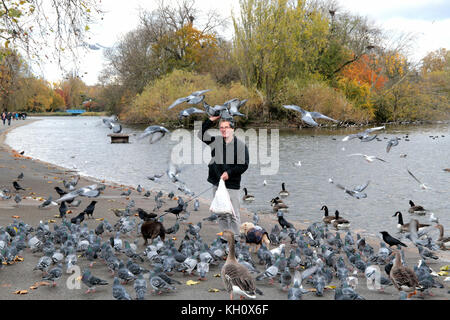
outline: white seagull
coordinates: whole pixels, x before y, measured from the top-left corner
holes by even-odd
[[[349,135],[343,138],[342,141],[347,141],[355,138],[359,138],[361,141],[362,142],[366,142],[371,141],[375,139],[377,135],[371,136],[369,136],[369,134],[375,131],[385,129],[385,126],[381,126],[381,127],[370,128],[362,132],[361,132],[354,134]]]
[[[413,173],[408,170],[410,169],[407,169],[408,172],[414,179],[415,180],[419,183],[421,188],[424,189],[424,190],[430,188],[428,187],[417,178],[412,174]]]
[[[370,163],[376,161],[374,160],[378,160],[384,162],[388,162],[384,160],[375,156],[371,156],[359,153],[354,153],[356,154],[351,154],[347,156],[362,156],[364,157],[366,161]]]
[[[309,125],[314,127],[318,126],[317,122],[314,121],[314,119],[323,119],[332,121],[336,123],[340,122],[336,120],[326,116],[318,112],[311,112],[304,110],[298,106],[294,105],[283,105],[284,108],[287,109],[293,110],[301,113],[301,119]]]

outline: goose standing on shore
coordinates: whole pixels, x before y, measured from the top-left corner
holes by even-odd
[[[408,223],[404,224],[402,216],[402,212],[398,211],[392,216],[394,217],[398,216],[398,221],[397,228],[398,232],[402,233],[403,232],[409,232],[409,229],[410,223]],[[421,224],[417,222],[417,233],[420,229],[430,226],[429,224]]]
[[[336,229],[347,229],[349,228],[351,223],[347,220],[341,217],[339,217],[339,212],[337,209],[335,212],[335,216],[333,220],[331,222]]]
[[[251,299],[256,299],[256,293],[262,294],[263,293],[256,289],[255,282],[248,269],[236,260],[235,251],[234,233],[228,229],[218,234],[225,237],[227,239],[229,248],[227,259],[221,270],[221,276],[227,292],[230,294],[230,299],[233,300],[233,293],[239,294],[242,301],[244,296]]]
[[[333,216],[329,216],[329,214],[328,207],[325,205],[324,204],[320,210],[324,210],[324,214],[323,221],[324,223],[329,224],[334,220],[335,220],[335,217]]]

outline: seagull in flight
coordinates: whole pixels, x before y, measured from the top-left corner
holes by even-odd
[[[370,163],[376,161],[374,160],[378,160],[384,162],[388,162],[384,160],[375,156],[371,156],[359,153],[354,153],[356,154],[351,154],[347,156],[362,156],[364,157],[366,161]]]
[[[388,142],[386,150],[387,154],[389,152],[392,146],[397,146],[399,144],[399,140],[401,140],[397,137],[390,139]]]
[[[179,98],[171,104],[168,108],[168,110],[169,110],[178,105],[184,102],[186,102],[189,104],[197,104],[201,102],[202,102],[205,97],[203,94],[212,90],[208,89],[207,90],[203,90],[194,92],[189,95],[190,96]]]
[[[367,194],[362,192],[366,189],[370,182],[370,180],[366,182],[366,184],[358,186],[352,189],[348,189],[340,184],[336,184],[336,188],[337,187],[345,191],[345,193],[349,194],[349,195],[358,199],[365,198],[367,197]],[[334,182],[330,177],[329,182],[333,184],[334,184]]]
[[[370,136],[369,135],[370,133],[380,130],[385,129],[385,126],[381,126],[381,127],[370,128],[362,132],[361,132],[354,134],[349,135],[343,138],[342,141],[347,141],[352,139],[357,138],[361,140],[361,142],[368,142],[374,140],[377,136],[378,135]]]
[[[148,127],[144,130],[144,132],[138,137],[138,141],[148,136],[150,136],[150,143],[152,144],[160,140],[166,133],[170,133],[170,131],[164,127],[162,126],[156,125],[152,125]]]
[[[418,182],[422,190],[423,188],[424,190],[429,188],[416,177],[414,175],[408,168],[407,171],[413,178],[415,180]]]
[[[287,109],[293,110],[301,113],[302,117],[301,118],[304,122],[311,126],[315,127],[318,126],[317,122],[313,120],[315,119],[323,119],[332,121],[336,123],[340,122],[336,120],[326,116],[318,112],[311,112],[304,110],[298,106],[294,105],[283,105],[284,108]]]

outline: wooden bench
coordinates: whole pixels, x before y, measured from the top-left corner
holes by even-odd
[[[129,135],[127,134],[123,134],[119,133],[117,134],[109,134],[107,135],[111,137],[111,143],[129,143]]]

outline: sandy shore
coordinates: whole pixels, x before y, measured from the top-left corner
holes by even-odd
[[[60,224],[61,220],[55,217],[59,214],[57,205],[44,209],[38,209],[39,201],[25,197],[47,197],[51,194],[54,199],[60,198],[53,188],[58,186],[63,188],[62,179],[68,180],[74,175],[73,171],[28,158],[26,152],[22,156],[4,144],[4,136],[7,130],[33,121],[28,119],[24,121],[13,121],[11,127],[0,127],[0,186],[13,190],[12,183],[22,171],[25,176],[19,184],[27,190],[19,193],[24,199],[17,207],[12,197],[8,200],[0,200],[0,226],[5,227],[13,222],[13,216],[19,216],[22,221],[36,227],[40,221],[48,221],[52,231],[54,223]],[[23,261],[4,266],[0,271],[0,300],[27,300],[31,299],[54,300],[111,300],[113,279],[102,261],[98,259],[91,270],[94,275],[108,281],[110,285],[97,287],[97,293],[85,295],[86,287],[80,283],[80,288],[69,289],[66,283],[74,280],[74,275],[64,274],[56,287],[39,286],[35,289],[29,288],[41,280],[41,272],[32,270],[43,253],[32,254],[28,248],[22,252]],[[173,293],[158,295],[150,294],[150,284],[146,299],[151,300],[224,300],[230,298],[225,291],[221,278],[213,276],[220,273],[221,266],[211,266],[206,280],[190,286],[185,283],[189,280],[197,281],[197,276],[185,276],[180,273],[175,273],[174,278],[182,282]],[[133,189],[129,199],[119,194],[128,187],[105,182],[107,188],[96,200],[98,201],[94,214],[94,219],[84,219],[89,228],[94,229],[101,222],[95,219],[107,219],[112,225],[119,220],[110,209],[114,208],[124,208],[130,199],[134,200],[137,206],[149,212],[155,207],[154,194],[146,199]],[[368,289],[363,275],[359,275],[359,284],[357,291],[367,299],[380,300],[396,300],[400,296],[393,286],[387,288],[383,294]],[[263,300],[280,300],[287,299],[287,292],[281,290],[279,284],[272,285],[262,280],[256,284],[264,293]],[[216,233],[220,231],[216,222],[204,222],[200,234],[209,245],[216,237]],[[195,224],[209,215],[209,202],[203,199],[199,211],[195,212],[190,204],[191,214],[188,221]],[[441,259],[427,262],[436,272],[442,266],[450,263],[448,252],[437,252]],[[434,297],[425,296],[425,300],[448,300],[448,282],[444,282],[445,289],[433,289]],[[406,251],[407,264],[411,267],[417,264],[419,257],[416,249],[408,242],[409,247]],[[261,215],[260,224],[269,231],[276,222],[276,217],[272,214]],[[317,297],[313,294],[304,295],[304,300],[316,299],[327,300],[334,299],[334,290],[328,288],[323,297]],[[121,237],[131,242],[139,237],[138,249],[141,253],[144,249],[143,240],[137,232],[133,231],[130,237]],[[182,222],[180,229],[175,236],[177,245],[184,238],[187,222]],[[67,217],[73,217],[84,209],[92,199],[82,198],[82,204]],[[163,217],[166,228],[175,224],[175,215],[168,214]],[[176,206],[176,201],[168,199],[166,195],[163,200],[166,202],[160,212],[166,208]],[[77,186],[84,186],[99,182],[91,179],[82,178]],[[242,209],[241,221],[252,221],[252,214]],[[82,270],[89,265],[85,257],[78,257],[78,264]],[[124,286],[131,296],[136,296],[131,282]],[[378,251],[379,239],[370,239],[369,243]],[[105,231],[102,240],[107,240],[112,235]],[[28,293],[19,295],[13,292],[26,289]],[[123,254],[117,254],[120,259],[126,261],[129,259]],[[305,224],[297,223],[296,228],[305,228]],[[142,265],[149,269],[149,262],[145,261]],[[217,292],[208,292],[212,288],[220,290]],[[336,278],[330,285],[338,285]],[[263,272],[263,266],[259,266],[259,270]],[[439,277],[441,282],[445,278]],[[138,223],[139,218],[135,217]]]

